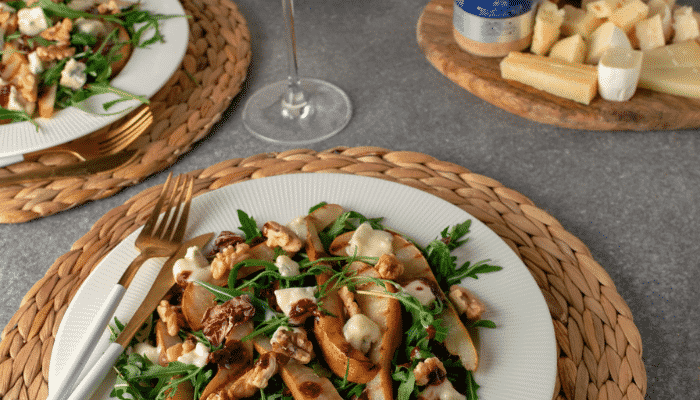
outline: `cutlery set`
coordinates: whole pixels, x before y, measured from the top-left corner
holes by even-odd
[[[25,161],[38,160],[42,155],[51,154],[69,153],[77,157],[80,161],[76,163],[58,167],[48,166],[33,169],[29,171],[8,176],[0,177],[0,187],[6,185],[72,176],[83,176],[117,169],[127,164],[135,159],[138,152],[134,150],[124,150],[132,143],[144,134],[153,123],[153,114],[148,106],[144,105],[139,108],[118,127],[114,129],[106,128],[67,143],[22,155]]]
[[[68,360],[63,378],[49,396],[49,400],[76,400],[89,398],[146,319],[155,309],[160,301],[175,283],[173,278],[172,267],[176,260],[183,257],[190,246],[202,247],[213,237],[213,233],[204,234],[183,243],[193,191],[194,178],[181,176],[174,180],[171,173],[164,184],[159,197],[149,218],[135,241],[135,246],[139,249],[140,253],[125,270],[119,280],[114,286],[87,329],[77,349]],[[100,338],[112,319],[115,311],[140,266],[147,260],[155,257],[169,257],[161,269],[152,287],[139,308],[129,321],[115,342],[111,344],[94,365],[86,365]],[[86,370],[84,378],[79,379]]]

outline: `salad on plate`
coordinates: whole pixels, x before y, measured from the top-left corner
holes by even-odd
[[[2,51],[0,62],[0,123],[30,121],[38,128],[34,118],[51,118],[56,110],[73,106],[81,109],[81,102],[92,96],[107,93],[115,94],[118,98],[102,104],[105,114],[116,103],[126,100],[137,100],[147,104],[149,99],[113,87],[109,81],[123,69],[134,48],[146,48],[153,43],[164,40],[159,28],[159,21],[170,16],[143,11],[139,3],[123,0],[21,0],[0,2],[0,27]]]
[[[321,203],[311,208],[308,213],[285,224],[272,220],[259,225],[253,217],[238,209],[239,232],[221,231],[210,251],[194,247],[173,266],[174,287],[116,363],[117,382],[110,396],[121,399],[186,399],[219,400],[249,398],[272,399],[478,399],[478,387],[472,373],[478,368],[479,360],[473,336],[478,329],[496,327],[492,321],[480,319],[486,306],[461,284],[462,280],[502,269],[485,261],[458,265],[451,252],[467,242],[470,220],[445,228],[438,237],[423,248],[399,232],[382,225],[382,218],[369,218],[336,204]],[[115,337],[124,326],[116,319],[113,333]]]

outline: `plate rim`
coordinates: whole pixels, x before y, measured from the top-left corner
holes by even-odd
[[[231,191],[235,192],[239,190],[244,193],[249,190],[248,186],[253,185],[253,190],[261,190],[255,186],[264,185],[269,181],[271,186],[279,181],[283,184],[290,184],[298,179],[320,180],[328,179],[337,180],[355,180],[355,183],[372,182],[380,187],[386,185],[408,191],[416,195],[425,196],[433,201],[437,201],[472,220],[472,235],[476,225],[492,236],[498,239],[497,243],[508,256],[517,260],[518,268],[529,277],[530,290],[537,290],[537,294],[532,301],[538,304],[540,316],[544,321],[548,321],[545,328],[545,343],[541,346],[542,350],[550,353],[551,360],[541,365],[542,372],[548,375],[539,380],[545,380],[542,389],[548,393],[541,398],[549,400],[554,392],[555,386],[557,365],[556,348],[556,342],[552,320],[544,298],[534,279],[524,263],[503,239],[477,218],[454,204],[431,193],[401,183],[378,178],[347,174],[339,174],[298,173],[298,174],[279,175],[240,182],[201,194],[193,199],[193,210],[198,202],[210,201],[210,198],[216,199],[217,194]],[[100,271],[100,266],[108,260],[110,255],[120,247],[132,243],[141,228],[139,228],[112,249],[93,270],[73,298],[78,299],[86,283],[96,271]],[[192,213],[195,217],[188,228],[187,237],[203,233],[197,230],[197,225],[201,225],[202,221],[197,219],[197,214]],[[68,318],[64,318],[56,336],[55,343],[59,343],[63,335],[64,323]],[[51,362],[49,374],[49,390],[51,379],[56,379],[56,372],[52,373]],[[65,313],[65,317],[70,315],[74,305],[72,301]],[[307,204],[305,210],[297,210],[298,215],[305,212],[312,204]],[[54,346],[52,353],[52,359],[54,359],[56,349],[61,346]],[[433,238],[439,236],[439,231],[432,234]],[[454,224],[462,221],[455,221],[451,224]],[[364,213],[366,211],[356,210]]]

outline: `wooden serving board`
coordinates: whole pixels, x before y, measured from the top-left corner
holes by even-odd
[[[700,99],[688,98],[670,95],[639,88],[631,100],[624,102],[607,101],[598,96],[588,105],[555,96],[520,83],[501,78],[499,64],[502,58],[485,58],[472,55],[461,49],[453,38],[452,30],[453,0],[431,0],[422,12],[417,25],[417,42],[431,64],[449,79],[478,97],[502,109],[533,121],[567,128],[593,130],[628,130],[639,131],[691,129],[700,127]]]

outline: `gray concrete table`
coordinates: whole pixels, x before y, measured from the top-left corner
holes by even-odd
[[[646,132],[596,132],[565,129],[530,122],[492,106],[452,83],[428,63],[415,42],[416,21],[428,0],[348,1],[344,0],[296,0],[300,75],[329,80],[347,91],[354,105],[353,119],[344,131],[328,140],[307,147],[318,151],[337,146],[372,146],[421,152],[492,178],[532,199],[537,205],[559,220],[567,230],[584,242],[613,279],[619,292],[630,306],[643,340],[649,399],[700,399],[700,134],[697,130]],[[240,10],[248,21],[252,35],[253,58],[246,86],[211,133],[173,167],[111,197],[33,222],[0,226],[0,324],[3,328],[19,306],[21,298],[59,256],[65,253],[102,215],[148,187],[162,183],[168,172],[181,173],[202,168],[224,160],[293,148],[264,142],[248,134],[241,123],[241,109],[249,93],[285,76],[286,62],[280,1],[239,0]],[[678,0],[699,9],[700,0]]]

